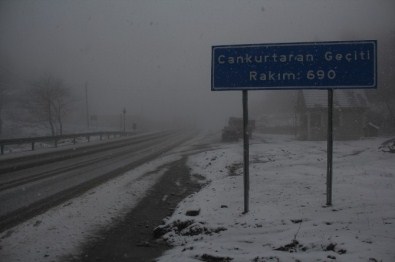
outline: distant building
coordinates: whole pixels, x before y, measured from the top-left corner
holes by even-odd
[[[340,140],[345,140],[358,139],[362,137],[366,134],[366,127],[368,123],[366,116],[368,105],[368,101],[364,92],[360,90],[334,90],[334,95],[333,104],[334,102],[333,118],[334,138]],[[296,134],[299,139],[304,140],[325,140],[327,137],[327,100],[328,92],[324,90],[305,90],[299,91],[296,104]]]
[[[376,125],[371,122],[369,122],[364,128],[364,136],[367,137],[377,137],[379,133],[380,127]]]
[[[256,130],[261,133],[268,134],[287,134],[291,135],[295,134],[295,112],[288,112],[286,113],[280,113],[262,114],[256,117]]]

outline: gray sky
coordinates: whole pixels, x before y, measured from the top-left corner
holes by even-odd
[[[224,121],[227,116],[241,114],[241,92],[210,92],[211,45],[351,40],[379,40],[379,48],[395,48],[395,0],[274,0],[270,1],[202,0],[198,1],[176,0],[107,1],[97,0],[74,1],[60,0],[14,1],[0,0],[0,53],[10,61],[13,69],[24,79],[33,78],[48,73],[58,75],[82,95],[84,91],[84,83],[88,82],[92,113],[119,113],[125,106],[127,111],[148,116],[158,116],[162,119],[170,119],[176,116],[197,118],[198,123],[206,121]],[[260,100],[266,93],[259,91],[250,95],[252,102]],[[383,51],[379,59],[387,59]]]

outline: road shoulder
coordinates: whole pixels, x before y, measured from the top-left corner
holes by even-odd
[[[191,180],[190,171],[186,164],[187,158],[185,155],[183,158],[171,163],[166,166],[167,170],[158,182],[151,188],[146,196],[121,220],[116,222],[110,227],[101,230],[95,239],[91,240],[82,247],[79,257],[66,257],[63,261],[150,261],[161,255],[165,251],[169,248],[166,244],[155,239],[153,235],[153,229],[159,225],[165,217],[171,215],[179,202],[189,195],[199,190],[200,188],[199,184]]]

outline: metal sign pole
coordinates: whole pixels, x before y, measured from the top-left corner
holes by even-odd
[[[332,204],[332,178],[333,148],[333,89],[328,89],[328,121],[327,142],[327,203],[326,201],[327,206],[331,206]]]
[[[248,120],[248,93],[247,89],[242,91],[243,105],[243,133],[244,151],[243,149],[244,157],[244,213],[248,213],[249,209],[249,141]]]

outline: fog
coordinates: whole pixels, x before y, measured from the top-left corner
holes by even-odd
[[[170,123],[182,119],[201,127],[221,127],[231,115],[241,116],[241,92],[214,92],[210,91],[211,67],[211,49],[212,45],[352,40],[379,40],[379,85],[393,83],[394,75],[395,18],[395,0],[311,0],[289,1],[282,0],[256,1],[216,0],[196,1],[179,0],[165,1],[144,0],[138,1],[109,1],[95,0],[77,1],[55,0],[25,1],[1,0],[0,5],[0,56],[4,58],[1,67],[11,71],[14,77],[20,80],[14,87],[45,74],[55,75],[65,81],[72,88],[77,100],[75,108],[83,108],[86,84],[88,88],[89,108],[91,114],[120,114],[124,107],[129,114]],[[282,102],[284,98],[279,92],[255,91],[250,93],[250,107],[269,100],[270,95]]]

